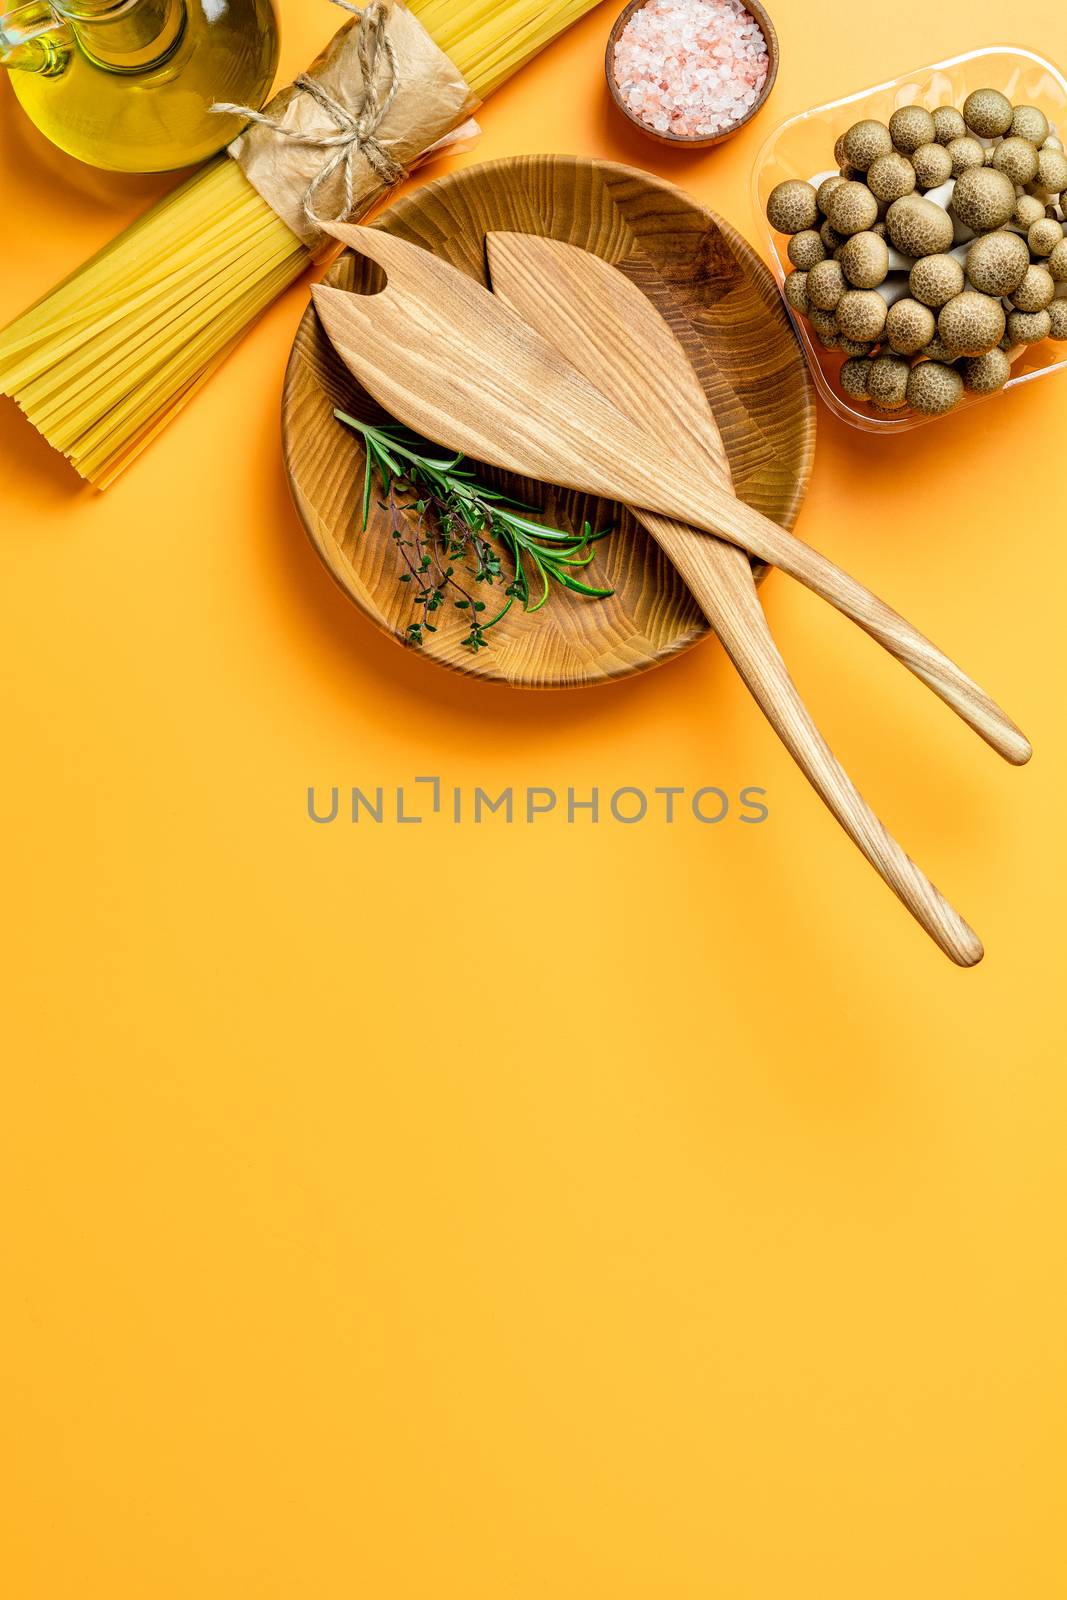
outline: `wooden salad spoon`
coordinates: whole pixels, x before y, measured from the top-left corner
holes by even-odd
[[[600,391],[651,435],[673,463],[682,458],[693,471],[708,475],[727,492],[733,491],[729,465],[711,407],[686,353],[663,316],[624,270],[581,248],[546,237],[493,232],[486,240],[493,290],[585,374]],[[961,964],[974,964],[982,955],[979,941],[873,813],[829,748],[802,699],[779,652],[760,603],[748,558],[738,547],[643,509],[629,508],[671,558],[772,726],[822,799],[872,865],[944,951]],[[639,277],[654,272],[650,262],[636,251],[626,263]]]

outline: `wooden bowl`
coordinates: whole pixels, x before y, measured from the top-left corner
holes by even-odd
[[[806,364],[772,277],[751,248],[732,228],[670,184],[624,166],[543,154],[466,169],[418,190],[386,211],[376,225],[427,248],[487,284],[484,238],[489,231],[517,231],[552,237],[586,248],[625,268],[626,256],[642,252],[642,286],[674,321],[715,412],[740,497],[791,528],[808,485],[815,441],[815,400]],[[611,503],[498,474],[486,474],[516,498],[539,507],[546,520],[578,530],[586,523],[616,530],[598,545],[588,581],[615,593],[603,601],[556,589],[542,611],[528,615],[515,606],[490,634],[491,647],[474,654],[464,647],[465,614],[442,611],[421,653],[460,672],[528,687],[559,687],[607,681],[653,667],[704,637],[708,625],[674,567],[636,521]],[[286,466],[297,510],[319,555],[338,584],[377,625],[403,643],[413,610],[386,514],[374,506],[366,532],[360,524],[365,458],[360,436],[334,418],[335,406],[372,420],[382,415],[334,354],[310,306],[298,330],[285,379],[282,422]],[[325,281],[365,293],[378,287],[376,266],[347,252],[330,268]]]
[[[613,26],[606,49],[605,64],[608,88],[615,105],[633,126],[653,141],[677,148],[699,149],[712,147],[731,137],[760,111],[771,92],[777,76],[780,56],[777,34],[771,18],[759,0],[742,0],[743,6],[758,24],[766,42],[769,62],[766,80],[755,102],[745,116],[720,133],[711,137],[683,136],[656,131],[634,114],[623,100],[616,81],[614,69],[615,46],[634,13],[643,8],[647,0],[631,0]]]

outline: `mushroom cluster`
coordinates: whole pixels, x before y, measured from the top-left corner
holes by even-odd
[[[824,347],[845,353],[838,379],[843,393],[887,414],[909,408],[934,416],[953,410],[967,390],[986,395],[1003,387],[1025,346],[1049,338],[1067,340],[1067,154],[1041,109],[1012,103],[995,88],[969,94],[962,108],[909,105],[896,109],[887,124],[868,118],[850,126],[834,147],[837,170],[778,184],[767,199],[767,216],[774,230],[790,236],[784,294],[791,309],[807,318]]]

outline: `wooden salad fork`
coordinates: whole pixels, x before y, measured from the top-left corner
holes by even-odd
[[[395,416],[437,443],[497,467],[626,503],[673,523],[693,523],[790,572],[863,626],[1009,760],[1024,762],[1031,750],[1019,731],[987,695],[905,620],[827,559],[739,501],[707,469],[707,443],[673,459],[669,483],[655,469],[662,448],[644,416],[637,425],[500,298],[423,249],[373,229],[335,225],[335,236],[384,268],[388,281],[383,291],[370,297],[318,285],[312,290],[322,323],[340,357],[371,394]],[[974,964],[983,952],[976,936],[868,811],[816,733],[816,746],[793,708],[789,745],[809,750],[824,798],[834,797],[836,814],[849,813],[852,837],[946,954],[964,966]],[[789,675],[764,652],[761,672],[781,705]],[[699,580],[701,535],[687,535],[693,576]],[[765,627],[750,612],[748,629]]]
[[[332,223],[330,233],[384,268],[389,278],[384,290],[372,296],[315,284],[311,290],[322,324],[340,358],[385,410],[436,443],[503,470],[648,509],[722,536],[798,579],[861,626],[927,684],[1005,758],[1019,765],[1031,757],[1029,742],[995,702],[913,626],[835,564],[714,483],[680,464],[667,482],[657,468],[658,448],[647,432],[630,421],[496,295],[427,250],[376,229]]]

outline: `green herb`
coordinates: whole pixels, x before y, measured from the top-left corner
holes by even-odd
[[[375,427],[336,409],[335,417],[361,434],[367,451],[363,504],[363,528],[368,524],[376,476],[386,497],[380,504],[390,513],[392,535],[407,568],[400,581],[415,585],[414,602],[420,614],[407,630],[409,642],[422,645],[425,633],[437,631],[432,619],[447,602],[470,617],[470,631],[462,643],[474,651],[487,647],[486,635],[507,613],[517,598],[526,611],[538,611],[548,599],[553,584],[595,598],[609,597],[614,591],[584,584],[574,574],[592,562],[596,545],[611,529],[594,534],[588,522],[580,536],[549,527],[524,514],[531,510],[479,481],[462,456],[442,456],[439,449],[397,425]],[[488,605],[463,584],[462,573],[481,586],[503,585],[504,603],[489,620],[482,620]]]

